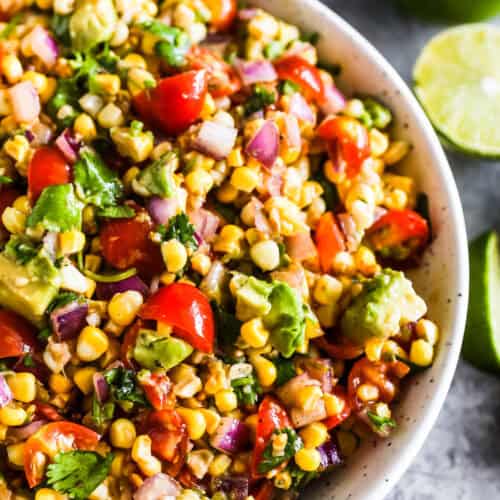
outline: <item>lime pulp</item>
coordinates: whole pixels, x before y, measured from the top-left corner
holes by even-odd
[[[453,22],[475,22],[487,19],[500,13],[500,0],[396,0],[398,4],[412,13],[426,19],[439,20]]]

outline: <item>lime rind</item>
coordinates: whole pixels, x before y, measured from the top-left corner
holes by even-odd
[[[438,132],[457,148],[465,153],[493,158],[500,158],[500,127],[498,126],[500,114],[500,38],[500,28],[483,24],[472,24],[449,29],[433,38],[424,49],[417,61],[414,70],[414,87],[416,95]]]

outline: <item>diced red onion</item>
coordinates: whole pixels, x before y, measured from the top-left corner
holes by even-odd
[[[240,20],[247,21],[252,19],[257,14],[258,10],[259,9],[253,8],[246,8],[238,11],[238,17]]]
[[[333,439],[326,442],[317,448],[320,454],[321,458],[321,469],[325,470],[329,468],[341,465],[343,462],[342,458],[341,458],[338,446]]]
[[[235,144],[237,136],[237,129],[233,127],[228,127],[214,121],[204,121],[200,128],[197,136],[193,142],[193,148],[200,152],[212,157],[217,160],[221,160],[227,157],[233,148]]]
[[[39,121],[35,122],[29,131],[27,129],[26,134],[29,132],[32,139],[29,139],[33,146],[36,146],[49,144],[53,137],[54,132],[50,126]]]
[[[336,114],[343,110],[346,104],[346,100],[344,96],[338,89],[334,84],[324,85],[324,98],[319,104],[320,109],[325,115]]]
[[[220,422],[218,427],[214,434],[211,438],[210,443],[214,448],[222,452],[233,454],[242,450],[248,442],[249,435],[248,428],[240,421],[231,417],[223,417]]]
[[[43,238],[43,248],[47,253],[51,260],[55,261],[57,253],[58,233],[53,231],[51,232],[47,232]]]
[[[11,87],[8,91],[13,110],[14,117],[18,123],[29,123],[38,118],[41,108],[39,97],[35,88],[30,81],[23,81]]]
[[[288,109],[289,113],[304,121],[311,123],[315,123],[315,117],[313,112],[311,108],[307,102],[304,98],[299,92],[295,92],[290,98],[289,107]]]
[[[226,280],[227,276],[227,271],[223,264],[219,261],[214,261],[207,275],[203,279],[200,284],[200,290],[204,292],[209,299],[213,299],[219,301],[221,298],[223,285]]]
[[[67,340],[75,338],[86,325],[86,319],[88,312],[88,304],[75,301],[56,309],[50,314],[50,319],[53,331],[59,340]]]
[[[220,223],[220,219],[217,215],[206,209],[201,208],[189,212],[188,215],[190,220],[193,225],[198,236],[202,238],[203,241],[211,242],[215,236]]]
[[[40,419],[23,426],[19,427],[9,427],[7,437],[10,442],[18,442],[23,441],[27,439],[36,432],[44,425],[49,422],[44,419]]]
[[[29,46],[35,55],[39,57],[48,68],[52,67],[56,62],[59,52],[58,46],[55,41],[44,28],[38,25],[27,35]]]
[[[146,298],[149,294],[148,286],[143,282],[139,276],[135,275],[123,280],[111,283],[97,283],[96,290],[96,295],[99,300],[109,300],[117,293],[122,293],[131,290],[139,292]]]
[[[271,277],[275,280],[282,281],[286,283],[300,294],[302,294],[304,289],[307,289],[307,284],[304,270],[302,266],[297,264],[293,264],[287,268],[288,269],[273,272]]]
[[[25,136],[26,138],[30,143],[34,141],[35,137],[33,133],[29,130],[26,130],[25,132]]]
[[[323,400],[319,400],[312,410],[306,410],[302,408],[292,408],[290,412],[290,417],[295,428],[303,427],[312,423],[317,422],[323,420],[327,417],[326,410]]]
[[[178,205],[176,197],[168,198],[162,198],[154,196],[149,199],[147,207],[149,213],[154,222],[158,224],[167,224],[170,218],[175,216],[177,212]]]
[[[249,478],[245,476],[232,475],[230,476],[213,477],[211,484],[212,495],[218,492],[223,492],[232,500],[245,500],[249,495]]]
[[[163,473],[158,473],[153,476],[146,479],[133,495],[133,500],[161,500],[169,498],[176,498],[179,494],[181,490],[181,487],[178,482],[168,475]]]
[[[302,140],[301,136],[300,129],[297,118],[289,113],[287,116],[286,114],[284,120],[286,135],[286,140],[289,147],[294,148],[300,149],[302,145]]]
[[[96,372],[98,373],[94,373],[92,380],[96,398],[99,403],[103,403],[108,399],[109,395],[109,386],[102,373]]]
[[[317,254],[317,250],[315,245],[311,237],[310,232],[302,232],[286,238],[286,246],[288,255],[295,261],[302,261],[314,258]]]
[[[271,168],[277,159],[279,152],[279,131],[276,125],[273,121],[267,120],[256,133],[246,146],[246,152],[259,161],[267,168]]]
[[[360,234],[357,229],[356,224],[353,218],[350,214],[346,213],[342,213],[337,216],[341,228],[346,240],[347,249],[350,251],[356,250],[359,245],[360,239]]]
[[[13,398],[13,396],[10,388],[6,381],[4,376],[0,374],[0,408],[2,408],[11,402]]]
[[[296,376],[291,379],[286,383],[277,389],[278,396],[286,406],[293,406],[296,400],[297,394],[299,390],[304,387],[311,386],[320,386],[319,382],[311,377],[307,373],[303,373]]]
[[[78,156],[78,152],[80,148],[80,144],[74,137],[72,133],[69,129],[65,129],[59,136],[56,140],[55,143],[59,149],[65,157],[68,162],[72,163],[76,162]]]
[[[245,61],[238,59],[234,65],[237,72],[241,79],[244,86],[249,86],[256,83],[273,82],[277,80],[278,76],[272,63],[266,60],[252,61]]]

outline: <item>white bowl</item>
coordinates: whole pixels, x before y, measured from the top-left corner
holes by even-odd
[[[427,252],[421,267],[412,276],[417,290],[426,300],[429,307],[429,317],[440,325],[441,335],[438,352],[433,367],[408,381],[395,413],[399,426],[388,440],[371,439],[365,442],[343,469],[338,470],[314,483],[303,496],[311,499],[360,500],[380,500],[387,494],[404,472],[421,447],[435,422],[448,392],[458,361],[462,340],[467,308],[469,275],[467,241],[462,208],[453,176],[435,132],[409,89],[388,62],[359,33],[333,12],[316,0],[258,0],[251,2],[308,32],[317,32],[321,35],[318,46],[321,60],[331,63],[340,63],[342,67],[340,86],[344,90],[377,96],[390,106],[396,117],[395,137],[407,139],[415,146],[402,168],[417,180],[419,189],[429,195],[433,228],[436,238]]]

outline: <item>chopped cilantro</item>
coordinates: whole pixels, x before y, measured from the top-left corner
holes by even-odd
[[[264,55],[267,59],[272,60],[276,59],[283,54],[283,53],[285,49],[285,44],[282,42],[274,40],[274,41],[269,42],[264,48]]]
[[[137,135],[142,132],[142,131],[144,127],[144,123],[140,121],[136,120],[133,120],[130,124],[130,128],[132,135]]]
[[[294,82],[290,80],[282,80],[284,81],[280,82],[279,89],[280,93],[284,95],[291,95],[299,91],[300,91],[300,86]]]
[[[85,500],[108,475],[114,456],[112,452],[104,457],[95,452],[89,451],[69,451],[58,453],[54,458],[53,463],[49,464],[47,468],[47,484],[57,491],[68,495],[71,500]]]
[[[47,327],[43,329],[38,333],[37,338],[39,340],[42,342],[47,342],[49,338],[52,334],[52,332],[50,328]]]
[[[263,452],[261,461],[258,465],[258,472],[261,474],[266,474],[275,469],[283,463],[291,459],[295,454],[299,450],[303,447],[303,443],[301,439],[293,429],[289,428],[279,430],[275,430]],[[281,454],[276,455],[274,451],[273,438],[282,434],[286,434],[287,438],[286,444]]]
[[[19,236],[13,235],[9,240],[6,245],[4,251],[5,255],[10,258],[14,260],[19,264],[24,265],[37,256],[38,250],[31,241],[26,238]]]
[[[290,487],[291,490],[298,491],[304,489],[306,485],[319,476],[319,471],[308,472],[304,471],[298,467],[295,463],[290,463],[286,469],[289,473],[292,479],[292,483]]]
[[[81,300],[82,298],[81,296],[73,292],[61,292],[54,298],[47,308],[46,313],[49,314],[55,310],[68,304],[72,302]]]
[[[325,176],[322,169],[322,164],[313,177],[314,180],[320,184],[323,189],[323,197],[325,201],[327,210],[332,211],[336,211],[340,203],[340,199],[336,185],[330,182]],[[322,160],[322,158],[319,159]]]
[[[14,15],[5,27],[0,33],[0,39],[5,39],[9,37],[14,31],[17,26],[21,22],[23,18],[23,14],[17,13],[19,14]]]
[[[25,354],[22,360],[23,365],[26,367],[31,368],[35,366],[35,363],[31,354]]]
[[[113,206],[102,208],[97,211],[97,216],[105,218],[133,218],[135,215],[135,211],[130,207],[126,205],[122,205],[120,206]]]
[[[280,386],[284,384],[297,375],[294,363],[292,359],[286,359],[280,356],[271,360],[275,365],[277,372],[277,377],[275,382],[276,386]]]
[[[269,105],[274,104],[276,100],[276,96],[274,91],[268,89],[263,86],[259,85],[255,85],[252,93],[244,104],[245,115],[250,115],[264,108]]]
[[[0,175],[0,184],[10,184],[14,182],[12,178],[2,175]]]
[[[260,385],[252,372],[250,375],[243,377],[238,378],[231,381],[231,385],[236,395],[239,404],[247,406],[251,406],[256,404],[258,399],[258,395],[262,392]]]
[[[69,23],[71,16],[69,15],[65,15],[53,14],[53,15],[50,21],[50,29],[54,34],[56,38],[62,45],[67,47],[71,45],[71,41],[69,31]]]
[[[47,111],[51,118],[59,124],[62,129],[70,126],[78,114],[78,100],[81,94],[76,81],[73,79],[63,79],[58,80],[56,91],[47,104]],[[58,111],[64,106],[71,106],[72,111],[66,115],[63,119],[58,119]]]
[[[394,428],[396,427],[396,423],[394,419],[386,417],[382,417],[378,415],[375,413],[368,411],[367,414],[371,422],[376,428],[378,430],[382,430],[385,428]]]
[[[176,239],[185,245],[193,249],[198,248],[198,243],[195,237],[195,228],[190,222],[188,216],[184,213],[182,213],[170,218],[167,226],[161,225],[158,227],[158,231],[161,235],[163,240],[167,241],[172,239]]]
[[[129,401],[144,406],[149,406],[141,387],[137,382],[135,372],[131,370],[119,367],[120,368],[113,368],[104,373],[104,377],[110,388],[110,392],[112,399],[119,402],[122,401]]]
[[[229,347],[233,346],[239,336],[242,323],[241,321],[237,319],[235,315],[225,311],[218,305],[216,301],[212,301],[211,305],[214,316],[216,331],[217,341],[220,347]]]

